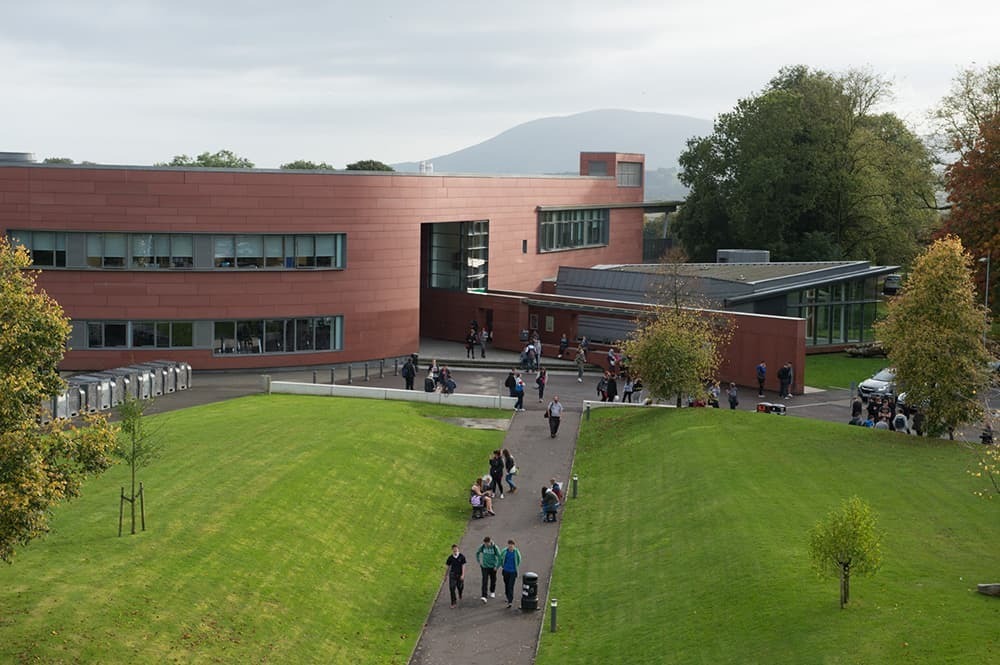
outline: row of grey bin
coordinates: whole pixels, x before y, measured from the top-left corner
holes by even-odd
[[[75,375],[67,379],[67,390],[42,402],[40,419],[44,424],[54,420],[72,418],[84,413],[91,413],[111,409],[129,397],[147,399],[189,388],[191,384],[192,370],[188,363],[173,361],[154,361],[82,375]]]

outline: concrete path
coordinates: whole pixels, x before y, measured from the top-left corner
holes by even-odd
[[[504,443],[516,460],[519,470],[516,480],[518,492],[493,501],[496,516],[471,521],[459,545],[468,560],[464,597],[457,609],[451,609],[447,582],[441,586],[411,661],[411,665],[452,665],[456,663],[486,662],[498,665],[528,665],[533,664],[563,512],[556,523],[542,523],[539,516],[540,489],[554,476],[569,490],[568,480],[581,414],[584,384],[577,383],[575,374],[561,373],[550,377],[544,401],[539,404],[536,392],[530,389],[525,398],[525,412],[515,413]],[[497,597],[484,604],[480,598],[481,571],[475,560],[475,551],[487,535],[504,548],[508,539],[514,539],[522,555],[521,574],[531,571],[539,576],[539,611],[520,611],[521,582],[516,585],[514,609],[506,609],[502,580],[498,573]],[[566,404],[558,436],[550,439],[548,421],[541,415],[554,393]],[[449,549],[441,548],[442,578]],[[526,385],[533,387],[534,375],[526,375]],[[565,510],[572,511],[572,500],[568,496]],[[484,473],[488,468],[488,459],[482,459]],[[475,478],[469,478],[465,484],[471,485]]]

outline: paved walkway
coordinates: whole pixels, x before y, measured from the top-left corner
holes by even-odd
[[[519,470],[516,480],[518,492],[493,501],[496,516],[471,521],[459,545],[468,560],[464,598],[456,609],[451,609],[447,583],[442,583],[410,665],[452,665],[456,663],[486,662],[499,665],[533,664],[563,512],[556,523],[542,523],[539,516],[540,489],[553,477],[560,478],[567,490],[575,442],[579,427],[585,385],[588,398],[590,385],[577,383],[575,373],[561,372],[550,376],[544,402],[538,403],[537,392],[529,390],[525,398],[525,412],[515,413],[503,444],[515,457]],[[503,548],[508,539],[514,539],[522,555],[521,573],[532,571],[539,576],[539,611],[520,611],[521,583],[516,584],[514,609],[506,609],[502,581],[498,579],[497,597],[483,604],[480,599],[481,570],[475,560],[475,552],[487,534]],[[548,422],[542,415],[551,397],[557,393],[566,405],[558,436],[550,439]],[[444,546],[441,557],[442,576],[448,551]],[[533,387],[534,376],[528,375],[525,380],[529,388]],[[567,496],[567,511],[572,512],[572,499]],[[481,462],[484,473],[488,467],[485,457]],[[501,381],[507,372],[496,372]],[[470,486],[474,478],[468,478],[466,484]]]

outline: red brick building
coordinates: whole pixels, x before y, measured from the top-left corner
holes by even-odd
[[[43,165],[16,159],[0,162],[0,230],[31,250],[41,286],[61,304],[74,323],[64,370],[108,368],[158,358],[185,360],[197,369],[255,368],[341,363],[404,355],[417,349],[421,332],[459,338],[472,317],[493,328],[498,343],[516,345],[518,331],[526,324],[513,308],[494,312],[492,298],[473,299],[481,291],[534,292],[561,267],[640,262],[642,258],[643,155],[582,152],[580,176],[490,176]]]

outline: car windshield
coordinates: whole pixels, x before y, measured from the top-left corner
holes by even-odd
[[[886,368],[880,371],[872,377],[875,380],[885,382],[892,382],[894,379],[894,370]]]

